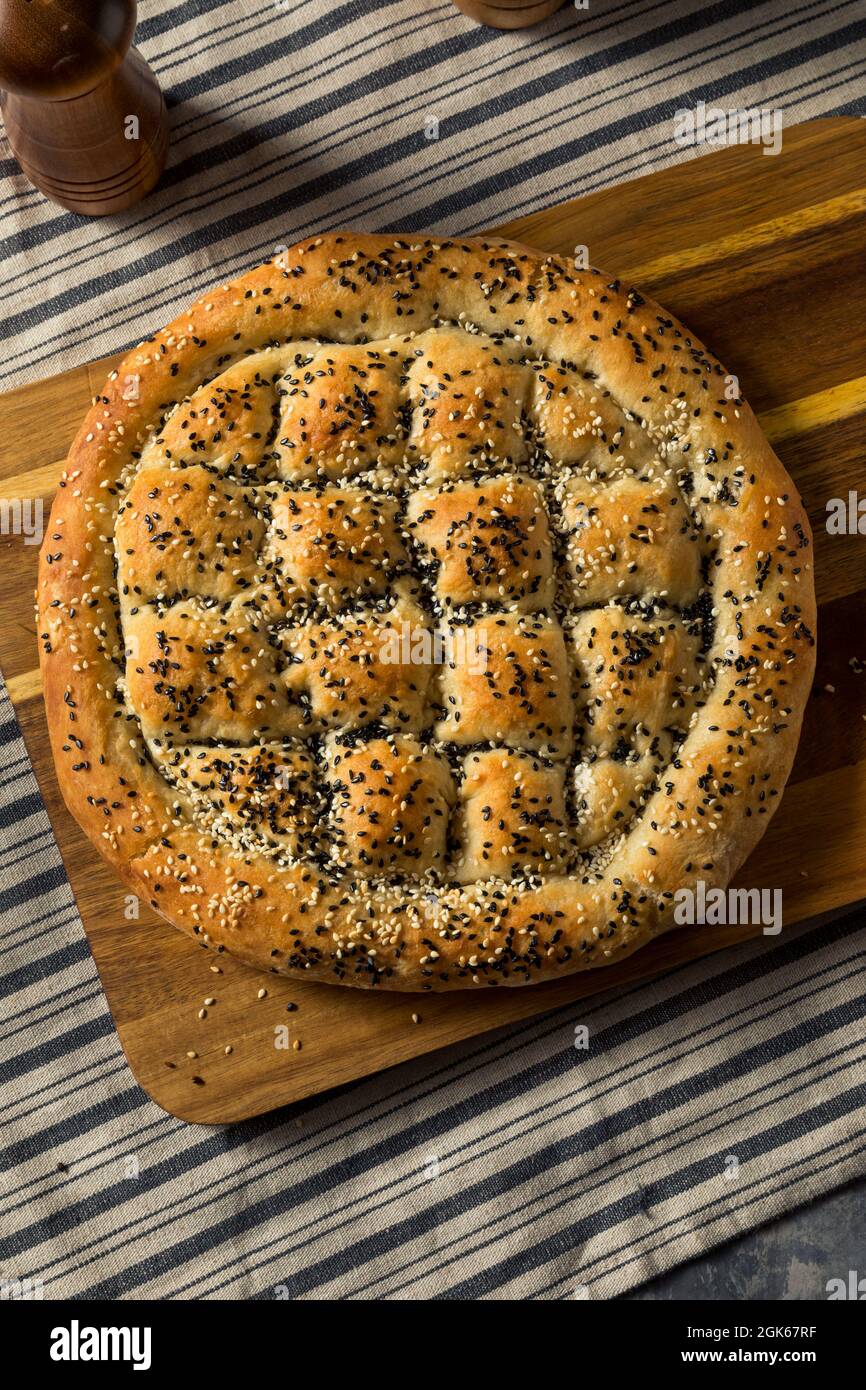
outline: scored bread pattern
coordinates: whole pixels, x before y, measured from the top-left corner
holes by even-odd
[[[411,990],[522,984],[619,960],[673,925],[674,891],[699,880],[725,886],[772,818],[791,766],[815,661],[815,604],[808,519],[792,484],[725,369],[664,309],[598,272],[512,243],[334,235],[317,238],[213,291],[128,356],[95,399],[70,454],[40,554],[40,657],[54,758],[66,801],[93,843],[152,908],[208,948],[228,951],[259,968],[344,984]]]
[[[265,350],[207,382],[174,409],[146,445],[119,512],[115,539],[126,654],[125,692],[158,766],[212,833],[269,856],[307,859],[331,875],[427,877],[456,883],[591,871],[593,856],[628,828],[684,734],[710,683],[701,572],[708,552],[698,515],[646,431],[586,374],[529,357],[517,341],[448,326],[367,345],[297,344]]]

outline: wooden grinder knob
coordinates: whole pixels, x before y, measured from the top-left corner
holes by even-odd
[[[500,29],[517,29],[531,26],[552,14],[561,7],[565,0],[454,0],[458,7],[472,18],[483,24]]]
[[[162,93],[151,69],[130,45],[136,22],[136,0],[0,0],[0,103],[10,144],[26,176],[51,200],[80,214],[101,215],[117,212],[136,203],[155,185],[164,166],[168,148],[168,120]]]

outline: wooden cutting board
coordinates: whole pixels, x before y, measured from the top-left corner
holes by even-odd
[[[785,132],[782,155],[769,158],[752,145],[723,151],[510,223],[496,230],[542,248],[565,253],[585,244],[591,262],[634,282],[687,322],[735,373],[807,502],[815,532],[820,615],[818,673],[790,786],[765,839],[740,876],[741,883],[782,889],[786,923],[828,912],[866,896],[866,671],[866,570],[866,535],[828,535],[825,503],[866,484],[866,122],[843,118],[817,121]],[[263,976],[223,957],[216,975],[211,956],[142,907],[138,921],[125,919],[126,892],[67,814],[54,777],[41,696],[32,605],[38,547],[0,535],[4,580],[0,594],[0,661],[57,838],[123,1047],[135,1077],[158,1103],[174,1115],[201,1122],[233,1121],[305,1097],[491,1028],[651,975],[758,933],[755,927],[695,928],[668,935],[617,966],[534,988],[432,996],[375,994]],[[46,518],[67,447],[114,360],[108,358],[0,397],[0,499],[43,498]],[[199,1019],[205,996],[216,1000]]]

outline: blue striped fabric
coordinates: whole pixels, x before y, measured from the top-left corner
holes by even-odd
[[[137,42],[165,87],[173,126],[171,162],[155,195],[109,223],[88,220],[51,206],[25,182],[4,144],[0,149],[0,170],[9,180],[0,198],[0,344],[0,390],[130,345],[173,316],[207,284],[229,277],[309,232],[351,224],[370,230],[476,230],[689,157],[672,142],[673,112],[698,100],[730,106],[776,105],[790,124],[835,111],[863,109],[866,86],[866,17],[858,0],[719,0],[592,0],[588,12],[566,7],[544,25],[510,35],[471,22],[448,0],[255,1],[185,0],[174,4],[141,4]],[[439,139],[426,138],[430,117],[438,121]]]
[[[5,689],[0,694],[0,989],[3,995],[0,1280],[35,1280],[47,1298],[594,1298],[615,1295],[864,1172],[866,921],[861,914],[803,927],[673,972],[660,980],[518,1025],[283,1112],[221,1130],[190,1127],[162,1113],[136,1086],[125,1065]],[[95,223],[58,211],[27,186],[7,149],[0,147],[1,389],[136,342],[213,280],[225,278],[312,230],[339,225],[470,231],[686,157],[672,142],[673,110],[701,99],[730,106],[780,105],[789,121],[864,108],[866,21],[857,0],[600,3],[513,36],[475,26],[447,0],[294,0],[288,4],[184,0],[140,6],[139,44],[167,90],[174,131],[171,162],[159,192],[121,218]],[[589,1050],[574,1048],[576,1025],[589,1027]],[[430,117],[439,121],[439,139],[425,138]]]

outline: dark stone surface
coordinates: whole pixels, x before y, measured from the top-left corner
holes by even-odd
[[[866,1279],[866,1179],[827,1195],[810,1206],[800,1208],[772,1224],[718,1248],[702,1258],[686,1264],[624,1296],[626,1300],[826,1300],[828,1279],[847,1279],[851,1269]]]

